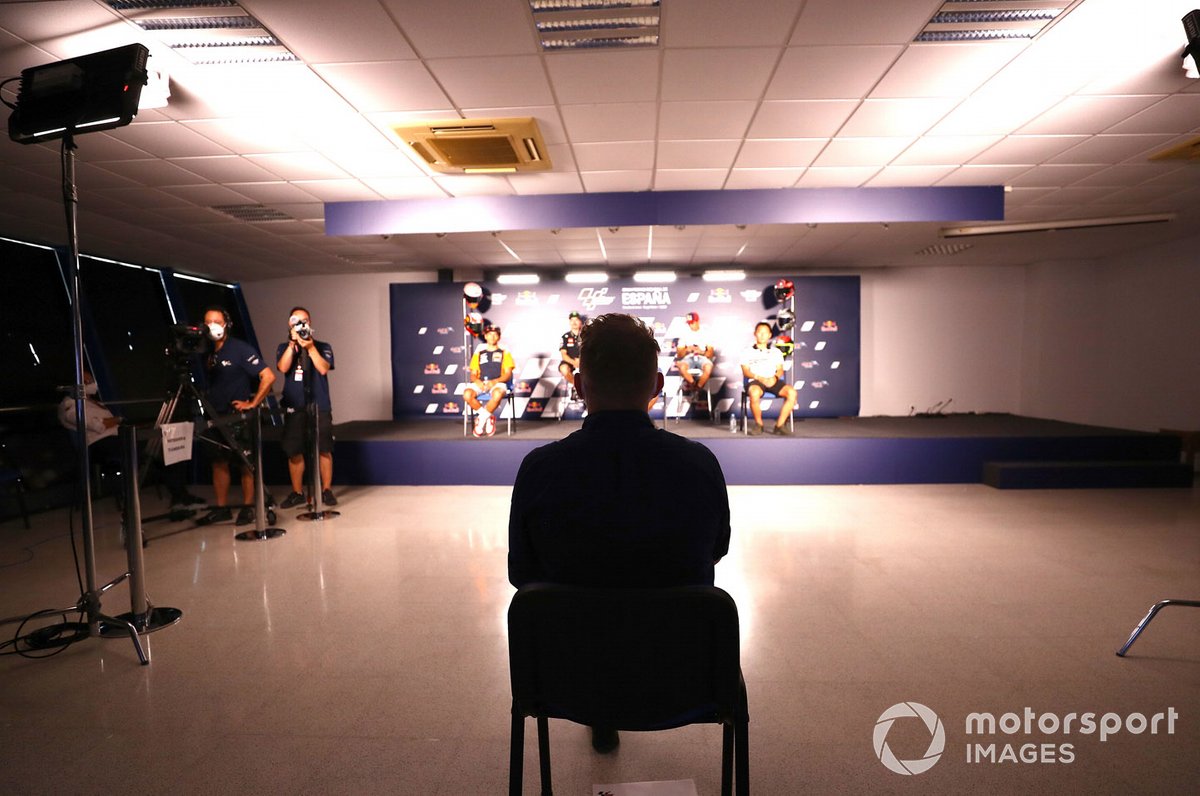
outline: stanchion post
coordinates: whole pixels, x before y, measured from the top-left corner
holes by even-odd
[[[254,410],[253,424],[255,457],[255,529],[238,533],[234,537],[242,541],[262,541],[277,538],[286,534],[286,529],[275,527],[268,528],[263,469],[261,413],[261,406]]]

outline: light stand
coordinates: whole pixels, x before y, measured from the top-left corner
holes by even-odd
[[[322,521],[340,516],[340,512],[324,508],[322,500],[322,484],[320,460],[320,411],[314,396],[313,383],[316,377],[308,350],[301,347],[301,366],[304,377],[305,410],[308,415],[306,426],[309,434],[309,449],[311,453],[310,483],[313,499],[311,511],[299,514],[298,519],[305,521]]]

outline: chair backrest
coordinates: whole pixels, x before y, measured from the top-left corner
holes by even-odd
[[[737,607],[731,597],[718,587],[690,586],[654,589],[604,589],[533,583],[517,591],[508,610],[510,667],[515,712],[625,730],[659,730],[694,723],[732,721],[746,712],[741,674]]]

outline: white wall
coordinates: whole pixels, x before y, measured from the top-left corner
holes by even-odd
[[[330,388],[335,422],[358,420],[391,420],[392,414],[389,284],[436,281],[436,272],[308,276],[243,283],[243,290],[259,342],[266,357],[272,361],[277,345],[287,339],[286,323],[292,306],[303,305],[310,311],[315,336],[334,345],[335,369],[330,376]]]
[[[1198,239],[1159,246],[1133,256],[1092,263],[1051,263],[1028,268],[1026,345],[1021,368],[1025,375],[1019,407],[1022,414],[1140,430],[1156,430],[1160,428],[1200,429],[1200,252]]]
[[[862,415],[905,415],[951,399],[947,412],[1002,412],[1143,430],[1171,427],[1200,430],[1200,257],[1196,242],[1164,246],[1135,257],[1096,263],[1051,263],[1030,267],[961,267],[869,269],[862,272]],[[302,277],[247,283],[243,286],[259,339],[269,357],[283,337],[289,308],[299,303],[310,308],[317,336],[334,344],[338,366],[330,381],[336,421],[391,419],[391,378],[389,284],[400,282],[429,282],[437,278],[434,272]]]
[[[950,399],[946,412],[1014,412],[1018,411],[1024,302],[1024,268],[941,267],[867,270],[862,274],[862,415],[908,415],[911,411],[922,412],[939,403]]]

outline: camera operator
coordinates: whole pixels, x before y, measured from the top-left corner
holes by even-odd
[[[319,470],[322,489],[321,501],[326,505],[336,505],[337,501],[331,490],[333,437],[331,406],[327,375],[334,367],[334,353],[330,343],[314,340],[310,314],[306,308],[297,306],[290,311],[288,320],[289,340],[279,345],[277,367],[284,376],[282,405],[285,411],[285,423],[281,446],[287,458],[292,491],[280,504],[280,508],[286,509],[305,504],[304,485],[306,443],[309,437],[309,395],[318,412],[319,440]]]
[[[253,346],[228,334],[233,324],[227,311],[219,306],[210,306],[204,312],[204,324],[213,347],[207,361],[208,391],[207,397],[214,410],[220,413],[244,412],[256,409],[269,394],[275,377]],[[233,517],[226,505],[231,479],[231,462],[239,465],[244,507],[239,512],[236,525],[254,524],[254,474],[242,464],[242,459],[237,451],[228,450],[224,438],[216,428],[210,428],[204,436],[217,444],[212,446],[212,474],[216,507],[197,522],[204,524],[227,521]],[[250,450],[250,430],[243,418],[227,425],[228,433],[243,450]]]

